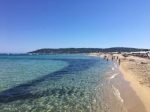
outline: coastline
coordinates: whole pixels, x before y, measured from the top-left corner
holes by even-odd
[[[137,68],[137,66],[141,66],[139,65],[141,64],[139,59],[136,59],[136,61],[137,62],[127,61],[125,60],[121,62],[120,66],[120,70],[124,76],[125,80],[129,81],[130,83],[130,85],[136,93],[137,95],[140,99],[144,105],[146,109],[147,112],[150,112],[150,87],[148,87],[149,83],[148,85],[148,82],[146,82],[142,81],[146,79],[144,79],[144,76],[145,78],[144,73],[145,75],[144,70],[143,68],[142,70]],[[142,65],[145,66],[149,66],[147,65]],[[148,72],[147,69],[145,72]],[[150,73],[148,73],[149,74],[150,76]],[[134,57],[131,58],[134,58],[135,59]]]
[[[124,80],[128,81],[130,86],[132,88],[135,93],[135,97],[136,96],[139,98],[143,105],[146,111],[146,112],[150,112],[150,95],[150,60],[143,58],[136,57],[134,56],[124,57],[123,55],[119,54],[97,53],[92,53],[91,56],[97,56],[103,58],[107,60],[113,60],[117,62],[120,66],[118,67],[123,76]],[[139,108],[141,108],[135,105],[137,102],[135,101],[134,107],[131,108]],[[128,102],[130,101],[130,98],[127,98]],[[130,112],[136,111],[134,109]],[[120,62],[117,61],[119,60]]]

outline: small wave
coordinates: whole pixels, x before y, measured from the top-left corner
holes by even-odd
[[[109,78],[111,79],[115,78],[118,74],[118,73],[114,74]]]
[[[124,100],[121,98],[119,90],[112,85],[113,90],[113,94],[118,98],[119,102],[120,100],[123,104]]]
[[[114,67],[112,67],[113,72],[114,71]]]

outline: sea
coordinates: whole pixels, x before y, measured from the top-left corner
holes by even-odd
[[[113,80],[119,73],[118,66],[115,62],[105,60],[99,57],[89,56],[86,54],[63,54],[41,55],[33,55],[25,54],[23,55],[0,55],[0,112],[126,112],[126,108],[124,107],[123,100],[120,95],[119,91],[113,84]]]

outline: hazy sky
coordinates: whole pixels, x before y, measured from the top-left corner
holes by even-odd
[[[40,48],[50,48],[73,47],[101,47],[103,48],[108,47],[125,46],[129,47],[150,48],[150,0],[0,0],[0,52],[25,52],[34,50]]]

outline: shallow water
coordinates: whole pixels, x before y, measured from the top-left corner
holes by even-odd
[[[112,85],[110,80],[114,78],[117,71],[115,71],[115,67],[111,61],[106,61],[102,59],[96,57],[92,57],[84,55],[69,55],[65,54],[63,55],[26,55],[18,56],[20,55],[6,56],[0,56],[0,112],[34,112],[126,112],[124,105],[123,107],[123,102],[120,95],[119,90]]]

